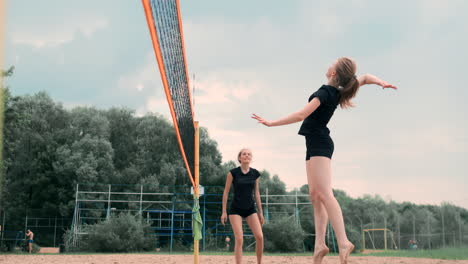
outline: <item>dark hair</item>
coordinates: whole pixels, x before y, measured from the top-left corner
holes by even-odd
[[[357,66],[355,62],[351,59],[346,57],[343,57],[338,59],[335,67],[336,75],[334,79],[334,84],[340,88],[341,97],[339,103],[342,108],[354,107],[354,105],[350,100],[355,97],[359,87],[359,82],[357,79],[356,74]]]

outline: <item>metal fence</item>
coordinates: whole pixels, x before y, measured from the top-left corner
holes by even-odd
[[[63,235],[68,229],[73,235],[70,243],[75,244],[79,242],[80,237],[86,236],[86,227],[98,223],[122,212],[129,212],[140,215],[151,227],[155,236],[154,249],[164,251],[178,251],[191,250],[193,240],[192,235],[192,210],[193,197],[189,186],[166,186],[81,184],[76,186],[74,214],[72,218],[42,215],[39,210],[30,210],[21,216],[11,216],[0,214],[2,225],[0,236],[2,245],[13,246],[25,238],[24,234],[27,229],[32,229],[39,245],[57,247],[64,244]],[[354,211],[343,210],[348,236],[358,249],[431,249],[443,247],[468,245],[468,227],[461,217],[455,219],[447,219],[438,224],[414,216],[405,222],[400,218],[377,217],[379,212],[372,218],[359,217]],[[289,223],[295,223],[301,226],[306,234],[303,244],[303,251],[313,251],[315,237],[313,209],[308,194],[296,190],[285,194],[273,194],[265,187],[261,195],[266,224],[272,223],[279,219],[289,218]],[[230,224],[222,225],[220,219],[222,208],[222,200],[223,186],[205,186],[200,200],[200,210],[203,221],[203,238],[200,244],[202,251],[221,251],[232,250],[234,245],[234,236]],[[244,223],[244,244],[247,251],[254,250],[255,241],[246,223]],[[337,243],[333,230],[329,224],[326,237],[326,242],[332,250],[337,250]],[[385,231],[363,231],[367,229],[380,229]]]

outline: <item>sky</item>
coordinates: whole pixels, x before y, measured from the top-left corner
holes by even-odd
[[[445,201],[468,209],[468,118],[468,89],[465,78],[468,59],[468,19],[464,13],[468,8],[468,0],[416,0],[412,1],[330,0],[253,1],[181,0],[186,49],[191,81],[195,88],[194,99],[196,118],[218,144],[224,162],[235,159],[240,148],[249,147],[253,153],[252,167],[278,175],[290,189],[306,184],[304,138],[297,134],[300,124],[269,128],[258,124],[250,117],[253,112],[269,119],[281,118],[304,107],[310,94],[327,82],[325,75],[328,67],[339,57],[348,56],[356,60],[359,74],[371,73],[399,87],[396,91],[372,85],[362,87],[354,101],[357,107],[350,109],[337,109],[329,125],[335,145],[333,160],[333,186],[356,198],[366,194],[379,195],[388,201],[438,205]],[[16,0],[6,2],[5,66],[15,65],[15,75],[7,81],[14,95],[33,94],[43,90],[67,108],[90,105],[104,110],[114,106],[132,108],[139,117],[152,111],[170,117],[141,1],[125,0],[76,1],[44,0],[40,1]]]

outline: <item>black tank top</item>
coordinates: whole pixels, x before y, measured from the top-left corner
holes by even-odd
[[[254,168],[250,168],[246,174],[243,173],[240,167],[231,170],[230,172],[233,178],[234,198],[231,204],[232,207],[240,209],[250,209],[255,206],[254,193],[257,178],[260,177],[260,173]]]
[[[328,85],[323,85],[309,97],[309,103],[314,97],[318,97],[320,101],[320,106],[311,114],[304,120],[299,130],[298,134],[303,135],[321,135],[328,136],[330,132],[327,125],[334,113],[336,109],[340,99],[340,91],[336,88],[332,86]]]

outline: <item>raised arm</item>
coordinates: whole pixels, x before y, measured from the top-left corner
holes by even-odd
[[[397,89],[397,87],[385,81],[384,81],[377,77],[371,74],[365,74],[363,75],[362,75],[357,78],[359,82],[359,86],[361,86],[371,84],[375,84],[381,86],[383,89],[388,88]]]
[[[261,224],[263,225],[264,224],[264,220],[262,204],[260,192],[260,187],[259,189],[260,183],[260,178],[257,178],[256,183],[255,193],[256,201],[258,212],[259,219]]]
[[[227,220],[227,203],[229,194],[233,179],[232,174],[229,172],[227,176],[225,187],[223,195],[222,206],[222,211],[221,222],[223,225],[226,224]]]
[[[315,96],[304,108],[297,112],[295,112],[283,118],[273,121],[269,121],[255,114],[252,115],[252,118],[257,120],[259,123],[263,124],[268,127],[273,126],[279,126],[286,125],[302,121],[308,116],[314,112],[320,105],[320,100],[316,97]]]

